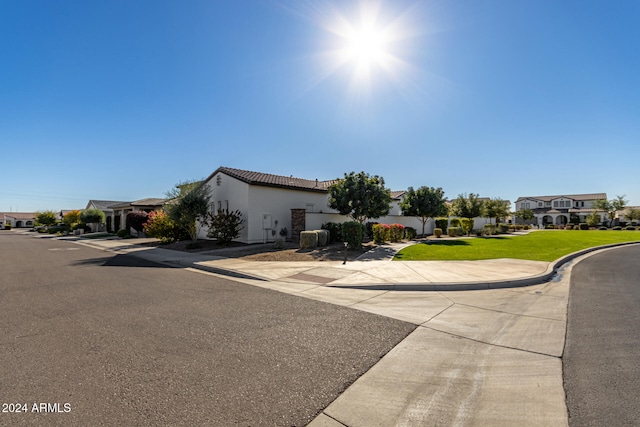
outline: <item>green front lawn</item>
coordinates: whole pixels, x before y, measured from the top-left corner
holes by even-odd
[[[393,260],[475,260],[505,258],[510,258],[550,262],[560,258],[565,255],[587,248],[615,243],[634,241],[640,241],[640,231],[580,230],[559,230],[557,231],[537,231],[524,235],[503,235],[485,238],[431,240],[427,243],[421,243],[405,248],[397,253]]]

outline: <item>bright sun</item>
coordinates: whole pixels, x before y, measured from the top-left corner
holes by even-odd
[[[395,88],[402,91],[411,86],[411,95],[415,92],[416,68],[402,57],[417,52],[410,41],[422,35],[423,13],[419,11],[417,3],[411,4],[404,0],[402,8],[398,8],[396,0],[354,0],[347,2],[340,0],[293,0],[291,11],[311,21],[323,30],[322,37],[319,42],[322,47],[319,52],[310,56],[314,61],[314,72],[308,87],[313,87],[330,78],[334,77],[347,83],[346,92],[351,102],[367,101],[374,92],[382,93],[390,87],[387,83],[392,83]]]
[[[381,70],[388,78],[395,78],[402,68],[408,65],[397,56],[398,42],[407,38],[408,26],[402,15],[391,18],[388,13],[383,12],[382,1],[363,1],[358,3],[357,13],[349,18],[334,9],[332,14],[327,14],[321,26],[333,36],[334,48],[328,55],[329,59],[329,74],[339,70],[345,70],[351,73],[351,84],[354,89],[359,86],[370,89],[377,75]]]

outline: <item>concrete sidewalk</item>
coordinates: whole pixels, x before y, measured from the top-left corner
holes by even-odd
[[[374,261],[332,262],[253,262],[137,246],[125,240],[79,240],[77,243],[211,274],[220,274],[239,282],[365,311],[413,323],[416,329],[324,410],[310,425],[314,427],[418,425],[568,426],[561,362],[565,338],[570,271],[575,263],[587,255],[573,255],[560,263],[533,262],[505,259],[501,260],[458,262],[398,262],[376,256]]]

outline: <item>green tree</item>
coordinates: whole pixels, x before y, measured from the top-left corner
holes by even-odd
[[[198,222],[203,220],[207,214],[210,202],[211,196],[208,188],[203,181],[187,182],[179,183],[175,189],[166,194],[171,199],[165,206],[165,210],[170,219],[187,233],[193,242],[197,242],[198,230]]]
[[[81,211],[79,210],[74,210],[67,212],[63,217],[63,222],[70,228],[79,223],[80,221]]]
[[[436,188],[423,186],[415,190],[411,187],[409,187],[400,204],[403,215],[420,217],[422,224],[422,235],[425,236],[425,226],[428,219],[442,215],[446,215],[447,209],[442,188]]]
[[[586,221],[587,225],[591,227],[595,227],[599,225],[601,220],[600,216],[597,211],[595,211],[586,217]]]
[[[478,194],[471,193],[467,196],[466,194],[460,194],[451,204],[450,211],[450,215],[462,218],[475,218],[481,216],[482,213],[483,203],[479,198]]]
[[[502,199],[496,198],[492,198],[484,202],[483,207],[483,216],[484,216],[490,219],[490,224],[492,218],[496,218],[496,224],[498,218],[502,218],[509,215],[508,203]]]
[[[631,221],[631,222],[640,220],[640,209],[636,208],[630,208],[626,210],[624,216],[626,220]]]
[[[35,221],[36,225],[49,226],[55,224],[57,221],[57,216],[56,212],[49,210],[45,210],[47,211],[42,211],[36,212]]]
[[[243,228],[244,219],[242,219],[242,213],[238,210],[230,212],[226,210],[220,210],[215,214],[208,212],[206,216],[205,221],[209,228],[208,237],[216,238],[219,244],[225,245],[229,244],[232,240],[239,237]]]
[[[622,210],[628,205],[628,201],[624,199],[625,195],[619,195],[614,199],[610,200],[604,199],[598,199],[592,203],[592,208],[606,212],[610,222],[609,226],[612,226],[617,212]]]
[[[80,216],[80,221],[85,224],[94,223],[105,223],[105,215],[103,211],[99,209],[95,208],[83,210]]]
[[[341,215],[345,215],[350,217],[361,224],[368,218],[374,219],[387,215],[390,209],[391,197],[391,193],[389,189],[385,188],[383,178],[376,175],[370,176],[364,172],[357,173],[352,172],[349,174],[345,174],[343,179],[339,179],[334,184],[329,187],[329,207],[338,211]]]
[[[534,212],[530,209],[524,209],[517,211],[514,213],[515,217],[520,219],[524,222],[530,220],[534,218]]]

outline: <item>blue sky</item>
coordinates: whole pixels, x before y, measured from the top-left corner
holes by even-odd
[[[640,1],[515,0],[389,1],[384,2],[244,0],[240,1],[5,1],[0,3],[0,211],[84,208],[89,199],[130,200],[161,196],[179,181],[206,177],[220,165],[311,179],[334,179],[354,170],[384,176],[388,188],[398,190],[425,185],[443,188],[447,197],[472,192],[513,201],[519,196],[606,192],[610,198],[624,194],[631,204],[639,205],[640,123]],[[339,30],[347,27],[362,35],[363,28],[385,42],[374,49],[382,54],[364,65],[351,49],[353,40]]]

